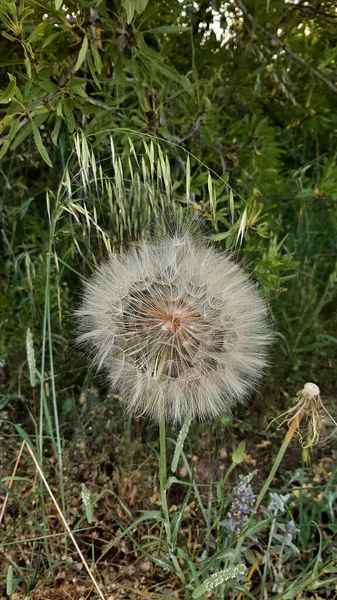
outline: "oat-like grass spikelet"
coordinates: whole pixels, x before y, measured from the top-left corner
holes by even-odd
[[[79,341],[89,344],[96,367],[107,372],[112,388],[119,391],[121,399],[133,414],[142,414],[159,421],[164,415],[169,421],[180,422],[189,414],[198,419],[216,418],[246,399],[266,364],[266,353],[270,338],[266,323],[266,308],[255,285],[235,262],[186,232],[179,230],[176,234],[132,247],[121,256],[111,256],[85,284],[82,303],[77,312],[79,327]]]

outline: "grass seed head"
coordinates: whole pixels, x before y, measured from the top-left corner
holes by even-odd
[[[185,233],[178,233],[169,238],[140,243],[139,247],[132,247],[120,257],[113,256],[98,269],[85,286],[82,303],[77,313],[80,332],[78,340],[89,343],[93,354],[93,361],[99,369],[104,368],[108,374],[112,387],[119,390],[121,398],[131,412],[137,415],[144,414],[156,420],[165,416],[169,421],[180,422],[189,414],[198,419],[215,418],[225,413],[238,403],[243,402],[256,382],[266,362],[266,352],[270,339],[266,325],[266,308],[254,284],[232,260]]]

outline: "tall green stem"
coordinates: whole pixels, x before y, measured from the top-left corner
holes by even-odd
[[[257,499],[255,506],[256,510],[257,510],[269,488],[276,473],[288,446],[295,432],[298,428],[300,419],[299,416],[295,416],[290,423],[289,428],[284,438],[280,448],[276,457],[273,464],[269,474]],[[239,538],[235,549],[233,555],[233,562],[235,561],[241,550],[242,545],[244,541],[249,530],[249,523],[253,517],[255,513],[252,513],[248,521],[248,525],[243,532],[243,533]]]
[[[170,556],[176,572],[183,583],[185,583],[185,578],[181,568],[177,557],[174,552],[174,548],[172,546],[171,525],[167,501],[167,492],[166,488],[167,484],[167,470],[166,447],[166,435],[165,418],[163,417],[159,424],[160,443],[159,466],[159,473],[160,493],[162,510],[165,521],[164,528],[165,526],[166,539]]]
[[[160,442],[159,469],[159,473],[160,493],[162,509],[164,516],[168,526],[166,529],[167,541],[169,545],[171,541],[170,528],[170,521],[166,494],[167,472],[166,447],[166,435],[165,418],[163,417],[159,424]]]
[[[295,417],[291,422],[288,430],[284,438],[278,453],[274,461],[273,465],[261,491],[257,499],[255,507],[258,509],[278,469],[287,448],[294,434],[298,427],[299,423],[298,417]]]

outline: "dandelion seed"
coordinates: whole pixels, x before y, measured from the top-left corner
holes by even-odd
[[[266,362],[266,350],[270,340],[266,325],[266,308],[255,286],[243,272],[231,259],[198,241],[186,233],[177,233],[171,237],[150,243],[142,242],[138,248],[132,247],[123,256],[113,256],[99,268],[85,286],[82,303],[77,313],[79,325],[79,341],[88,343],[91,348],[94,364],[107,372],[112,388],[119,391],[122,400],[134,415],[144,414],[158,421],[163,417],[174,422],[182,422],[189,413],[192,419],[216,418],[244,400],[255,384]]]

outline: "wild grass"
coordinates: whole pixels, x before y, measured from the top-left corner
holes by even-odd
[[[211,442],[205,440],[208,428],[185,425],[183,433],[161,430],[159,451],[156,432],[139,431],[151,448],[150,458],[142,443],[136,457],[132,456],[133,432],[141,426],[123,418],[102,384],[98,393],[91,387],[93,380],[73,342],[73,309],[82,277],[110,252],[122,252],[125,246],[154,231],[164,232],[191,211],[197,211],[202,220],[215,226],[214,240],[226,246],[245,249],[248,263],[256,260],[256,274],[271,285],[270,271],[275,262],[288,266],[277,256],[282,247],[294,255],[301,267],[287,279],[280,279],[271,293],[280,342],[274,356],[284,356],[285,365],[270,371],[269,384],[273,396],[284,390],[290,402],[298,378],[303,384],[312,377],[324,388],[327,366],[321,384],[322,367],[335,357],[336,342],[329,312],[335,291],[335,268],[333,258],[332,218],[325,231],[314,231],[315,216],[307,204],[298,220],[298,230],[284,242],[277,240],[267,248],[250,247],[248,237],[255,213],[254,205],[246,203],[191,155],[183,153],[172,166],[162,145],[156,139],[120,131],[118,139],[108,133],[98,145],[77,134],[73,152],[65,165],[60,184],[36,201],[47,210],[47,226],[42,228],[38,210],[32,215],[23,206],[6,209],[7,224],[3,232],[7,261],[3,268],[6,279],[1,347],[10,375],[1,400],[3,445],[14,464],[0,480],[5,499],[1,517],[3,534],[1,551],[6,565],[4,583],[8,595],[33,593],[48,572],[55,573],[82,561],[90,579],[83,578],[88,593],[104,599],[115,589],[105,575],[111,555],[117,563],[128,549],[136,561],[153,562],[155,569],[145,580],[141,594],[153,597],[198,598],[212,592],[214,598],[255,598],[290,599],[322,589],[332,595],[337,583],[333,541],[336,530],[334,503],[337,474],[329,455],[313,455],[312,465],[308,464],[309,452],[300,448],[289,467],[276,471],[294,445],[292,425],[281,441],[275,427],[252,441],[258,468],[260,448],[271,446],[267,467],[259,477],[252,468],[247,447],[252,433],[244,411],[241,432],[236,432],[230,418],[210,429],[223,446],[224,436],[231,434],[233,446],[226,459],[215,461],[226,470],[208,478],[206,466],[198,472],[197,463]],[[91,427],[93,437],[100,435],[102,448],[119,445],[119,480],[108,488],[99,476],[95,482],[97,466],[89,449],[95,445],[87,436]],[[130,467],[126,457],[145,463],[143,468],[136,467],[138,491],[150,479],[153,499],[140,502],[134,515],[125,493]],[[240,488],[251,486],[256,500],[251,512],[240,514],[242,530],[232,531],[231,506]],[[69,450],[76,439],[83,465],[70,477]],[[114,497],[112,516],[103,509],[108,497]],[[16,232],[24,223],[30,233],[16,239]],[[195,190],[202,188],[206,201],[196,203]],[[288,287],[287,302],[283,298],[279,285]],[[159,481],[152,477],[159,459]],[[90,542],[84,537],[89,527]],[[21,413],[14,403],[21,402]],[[19,526],[25,515],[27,523]]]

